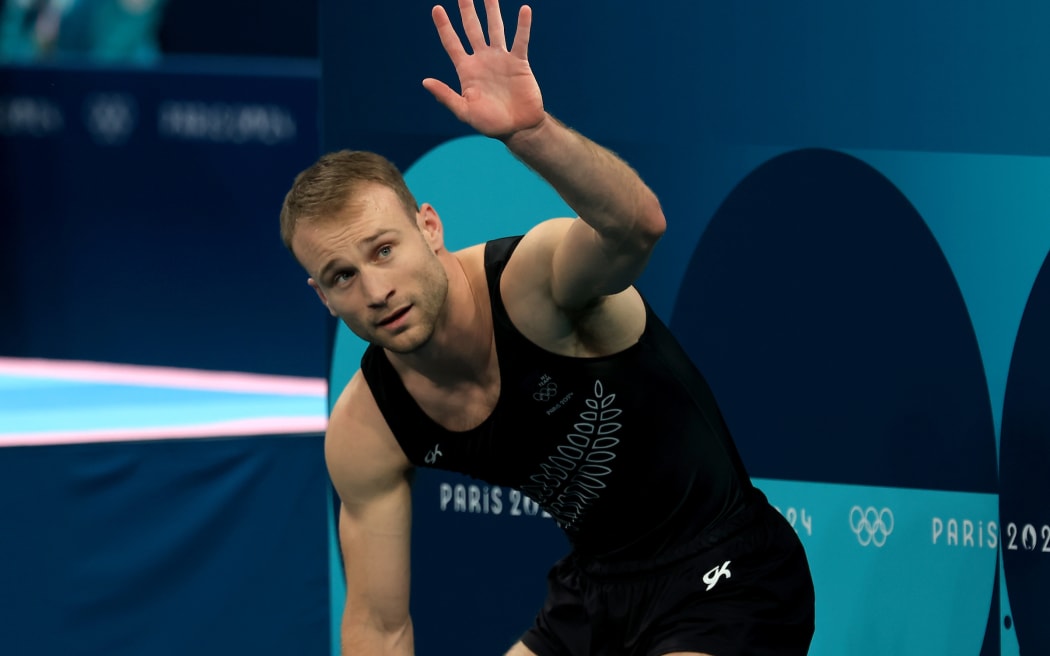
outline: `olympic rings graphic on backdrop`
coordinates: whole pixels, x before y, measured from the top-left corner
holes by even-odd
[[[557,393],[557,385],[553,382],[548,384],[533,394],[533,398],[537,401],[542,402],[550,401]]]
[[[138,109],[134,98],[127,94],[100,94],[90,95],[84,102],[84,121],[89,133],[96,142],[106,145],[116,145],[124,143],[129,138],[136,128]]]
[[[855,505],[850,509],[850,527],[856,535],[859,543],[863,546],[873,545],[877,547],[882,547],[893,530],[894,526],[894,517],[892,511],[887,508],[877,509],[873,507],[862,508]]]

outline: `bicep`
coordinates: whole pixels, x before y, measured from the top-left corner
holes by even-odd
[[[556,304],[564,308],[582,308],[601,297],[617,294],[631,286],[645,269],[654,243],[640,239],[618,240],[602,235],[581,219],[575,219],[565,227],[562,237],[553,247],[551,263],[551,292]]]
[[[655,241],[638,238],[619,240],[602,235],[581,219],[553,219],[535,226],[525,237],[508,266],[522,289],[529,287],[540,290],[551,299],[555,306],[569,311],[586,308],[599,298],[615,295],[629,288],[644,270]]]

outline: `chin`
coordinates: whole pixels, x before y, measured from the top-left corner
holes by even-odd
[[[387,340],[383,346],[388,350],[395,353],[403,355],[407,355],[418,352],[426,346],[430,341],[432,334],[428,332],[425,336],[421,336],[406,334],[401,335],[393,339]]]

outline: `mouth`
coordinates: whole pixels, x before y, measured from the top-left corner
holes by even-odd
[[[394,324],[408,313],[412,306],[410,305],[398,310],[377,322],[376,326],[385,327]]]

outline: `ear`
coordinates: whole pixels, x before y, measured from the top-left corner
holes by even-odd
[[[336,312],[331,307],[329,304],[326,296],[316,281],[312,277],[307,280],[309,286],[314,289],[322,303],[328,308],[328,310],[333,317],[337,316]]]
[[[428,203],[423,203],[417,213],[417,226],[422,233],[425,239],[435,253],[441,252],[445,248],[444,243],[443,225],[439,216],[435,208]]]

